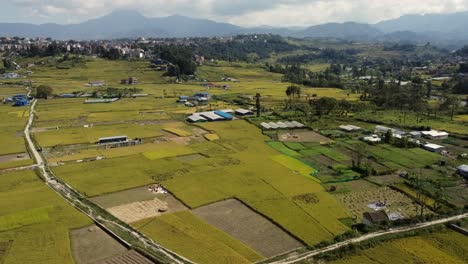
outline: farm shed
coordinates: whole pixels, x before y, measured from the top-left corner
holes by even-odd
[[[449,133],[441,131],[433,130],[429,130],[431,131],[422,131],[421,134],[425,137],[431,139],[444,139],[448,138],[449,134]]]
[[[192,115],[188,117],[187,116],[187,121],[192,122],[190,123],[203,122],[207,121],[207,120],[198,114],[194,114]]]
[[[419,131],[413,131],[408,134],[413,138],[420,138],[422,135],[423,134]]]
[[[363,224],[367,225],[371,225],[376,224],[387,222],[390,220],[388,216],[385,211],[381,210],[382,211],[372,212],[367,212],[363,213]]]
[[[85,100],[84,104],[85,103],[86,104],[103,103],[111,103],[116,101],[120,99],[118,98],[112,98],[110,99],[89,99]]]
[[[381,138],[380,137],[376,135],[371,135],[373,136],[368,136],[363,138],[363,139],[365,142],[374,143],[379,143],[381,142]]]
[[[19,99],[21,100],[16,100],[13,105],[15,107],[17,107],[28,106],[29,102],[28,100],[24,99]]]
[[[347,132],[355,132],[361,130],[361,128],[357,126],[351,125],[341,125],[339,128],[344,131]]]
[[[296,127],[301,128],[305,127],[305,125],[296,121],[292,121],[292,122]]]
[[[275,123],[271,122],[267,124],[273,129],[277,129],[280,127]]]
[[[200,115],[209,121],[216,121],[225,120],[223,119],[225,118],[218,115],[214,113],[216,112],[202,112],[204,113],[199,113]]]
[[[265,129],[272,129],[272,127],[268,124],[264,122],[260,124],[261,127]]]
[[[431,143],[426,143],[428,144],[424,144],[422,147],[427,150],[433,152],[440,152],[444,150],[445,150],[445,146],[443,146]]]
[[[217,115],[222,117],[227,120],[232,120],[233,118],[233,116],[229,114],[222,111],[215,111],[214,113]]]
[[[237,109],[236,111],[235,109],[235,114],[241,116],[253,115],[254,113],[252,111],[244,109]]]
[[[113,143],[120,142],[124,142],[128,140],[128,137],[124,135],[123,136],[119,136],[109,137],[99,138],[98,143],[100,144]]]
[[[375,128],[375,133],[382,134],[384,134],[388,132],[389,131],[393,132],[393,134],[397,134],[402,135],[406,134],[405,132],[400,130],[383,126],[379,125],[378,124]]]
[[[457,173],[462,176],[466,179],[468,179],[468,165],[462,165],[457,168]]]

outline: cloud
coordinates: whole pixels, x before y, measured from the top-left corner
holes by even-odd
[[[16,8],[29,11],[28,13],[41,17],[45,17],[54,22],[80,21],[104,15],[116,9],[129,9],[138,11],[148,16],[163,16],[178,14],[192,17],[205,18],[229,22],[245,26],[269,25],[276,26],[298,26],[311,25],[328,22],[342,22],[346,21],[373,22],[395,18],[405,14],[444,13],[468,10],[468,0],[402,0],[263,0],[12,0]]]

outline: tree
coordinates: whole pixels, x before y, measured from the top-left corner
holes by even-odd
[[[460,104],[460,100],[457,96],[451,95],[447,95],[446,97],[445,95],[444,102],[443,102],[440,107],[442,109],[440,110],[447,111],[450,113],[451,120],[453,120],[456,110],[459,108]]]
[[[392,130],[388,130],[385,135],[384,142],[388,144],[392,144],[394,143],[394,139]]]
[[[257,113],[257,117],[260,117],[261,111],[261,105],[260,101],[261,97],[260,93],[257,93],[256,96],[256,105]]]
[[[36,97],[38,98],[42,98],[46,99],[53,94],[53,89],[51,87],[43,85],[42,85],[36,88]]]
[[[366,157],[368,150],[368,145],[364,143],[360,142],[356,144],[356,146],[355,151],[354,151],[352,156],[353,160],[352,159],[353,167],[360,168],[361,168],[362,162],[365,157]]]

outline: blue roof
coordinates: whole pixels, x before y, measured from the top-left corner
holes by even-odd
[[[215,114],[229,120],[232,120],[233,118],[233,116],[229,114],[222,111],[215,111]]]

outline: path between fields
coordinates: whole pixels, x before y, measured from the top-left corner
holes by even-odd
[[[433,221],[402,227],[394,228],[387,231],[381,231],[372,233],[356,238],[351,239],[328,246],[327,247],[310,251],[294,256],[286,258],[281,260],[267,263],[274,264],[285,264],[296,263],[326,252],[335,250],[350,244],[358,243],[378,237],[391,234],[401,233],[409,231],[423,228],[435,225],[442,224],[453,221],[459,220],[468,217],[468,213]]]
[[[82,201],[79,193],[66,183],[61,183],[48,169],[48,165],[47,165],[37,149],[37,147],[31,137],[31,127],[33,123],[35,115],[35,108],[37,103],[37,99],[34,99],[30,108],[28,121],[24,131],[25,138],[27,142],[27,145],[36,163],[35,165],[44,179],[47,186],[48,186],[73,206],[85,214],[94,221],[128,245],[132,245],[130,243],[116,234],[111,230],[104,226],[104,223],[108,223],[121,230],[120,231],[137,240],[141,243],[148,249],[162,254],[166,258],[165,262],[170,263],[194,263],[189,260],[163,247],[132,228],[129,228],[111,220],[107,219],[101,214]],[[28,87],[28,95],[32,92]]]

